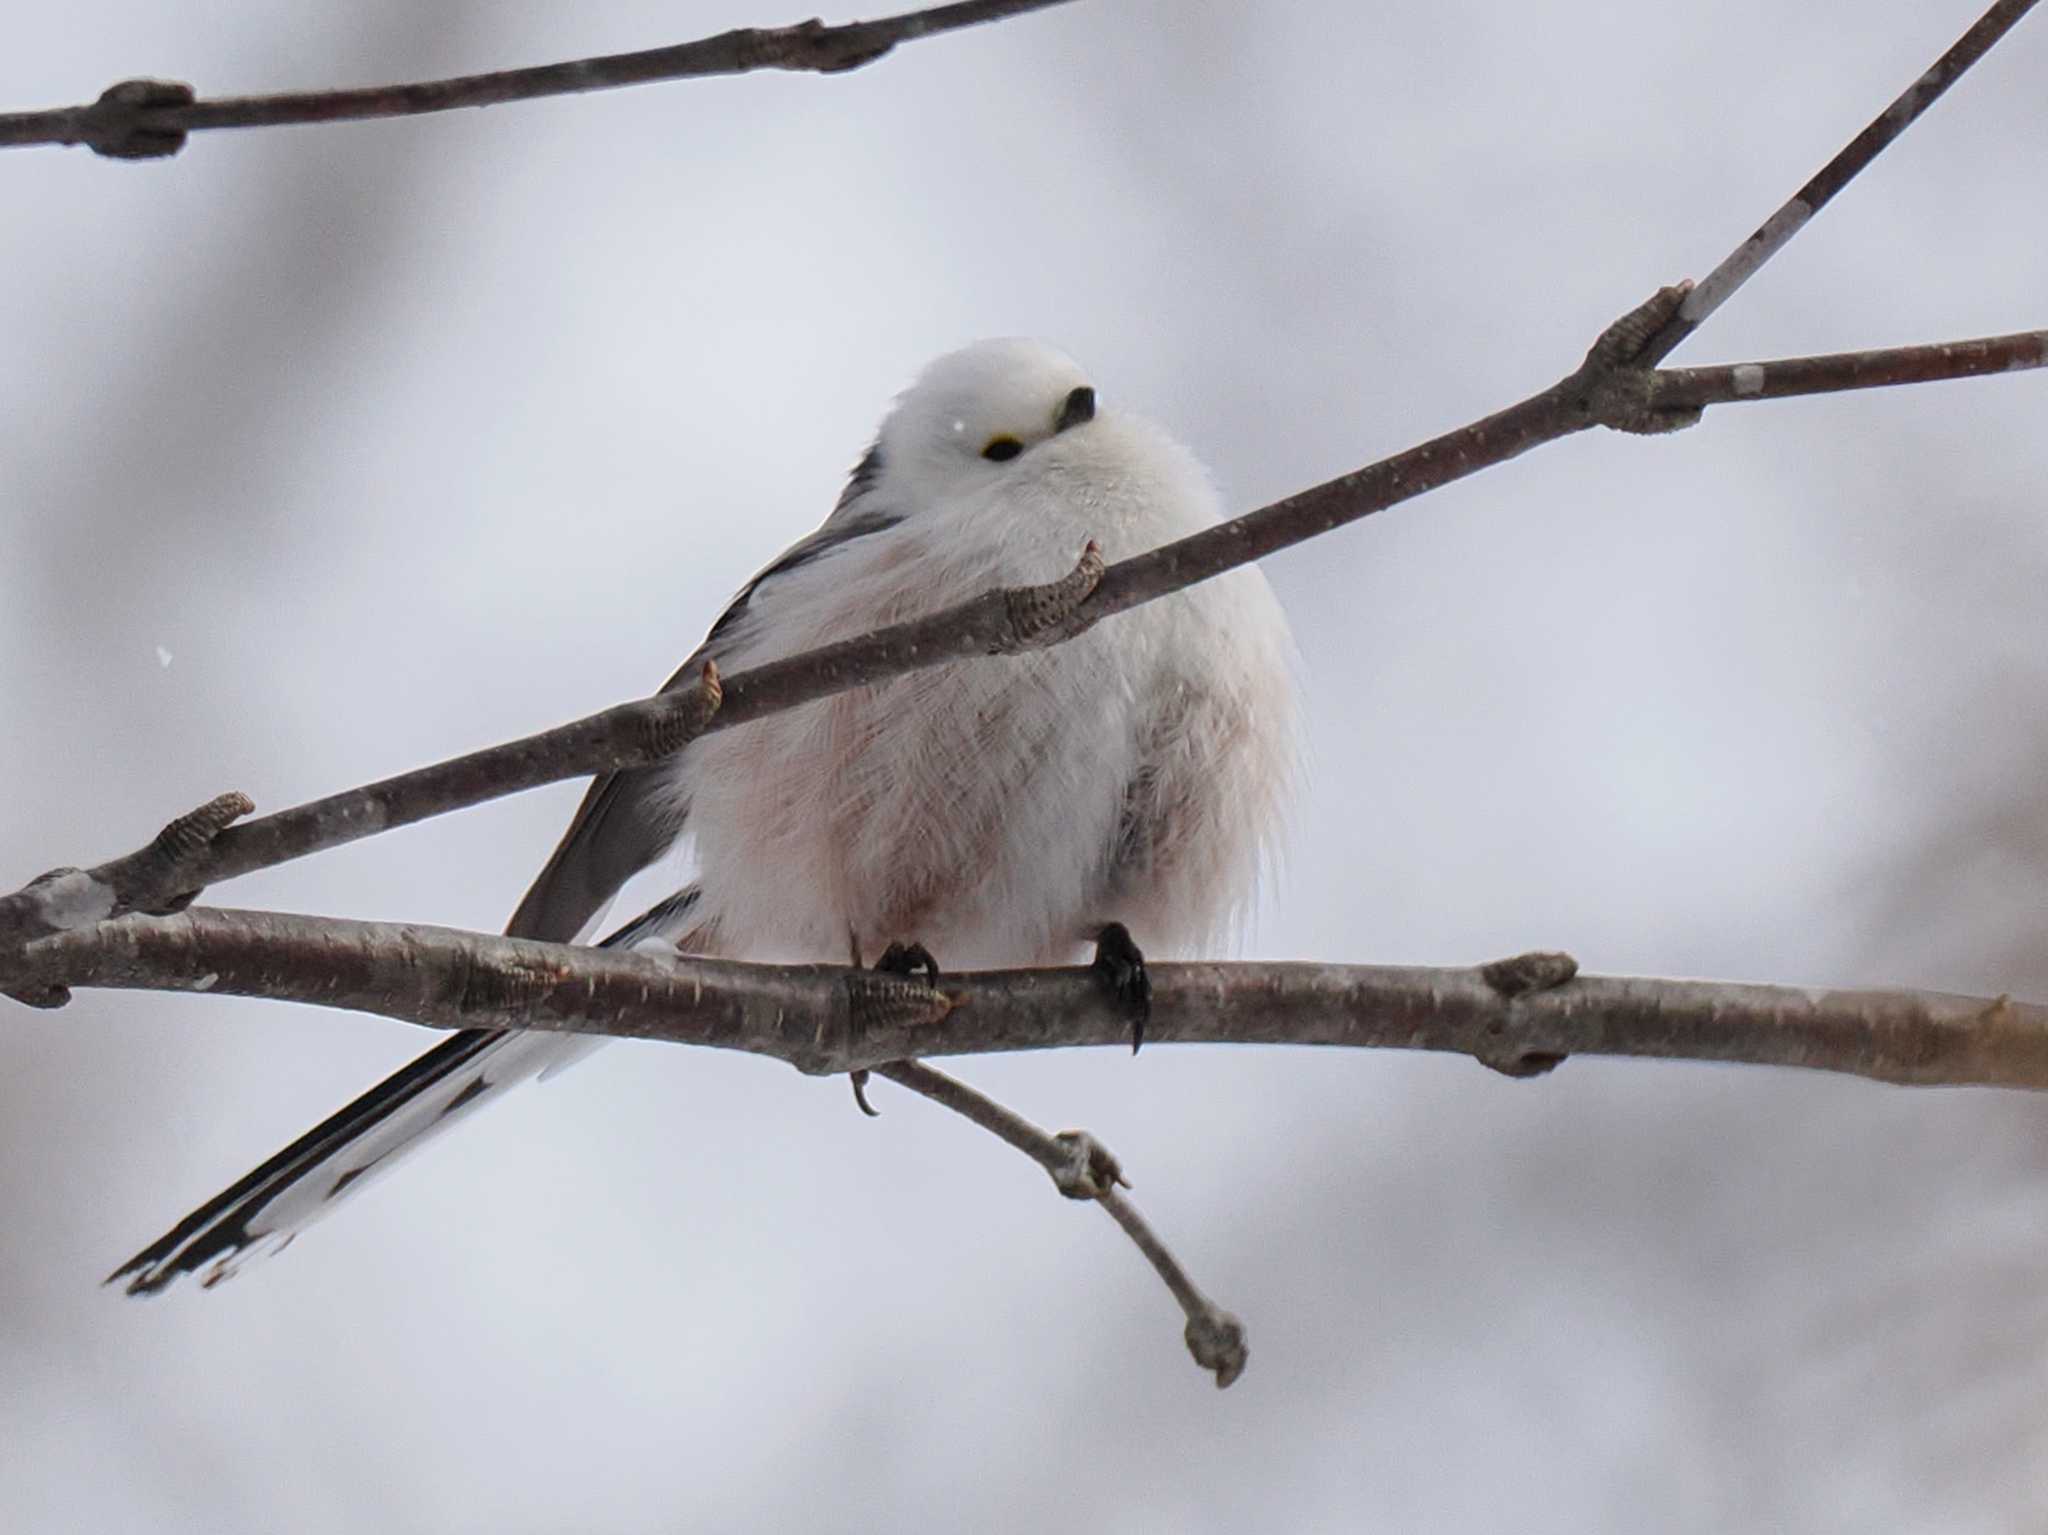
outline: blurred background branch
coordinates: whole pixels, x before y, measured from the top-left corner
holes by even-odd
[[[1045,9],[1069,0],[961,0],[869,21],[828,26],[817,19],[779,28],[746,27],[679,45],[490,73],[377,87],[199,99],[188,84],[140,78],[111,86],[92,104],[0,115],[0,147],[85,144],[106,157],[130,159],[161,158],[182,149],[189,131],[335,122],[411,116],[677,79],[740,74],[764,69],[835,74],[875,62],[903,42]]]

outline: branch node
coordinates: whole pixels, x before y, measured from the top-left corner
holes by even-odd
[[[248,796],[236,790],[221,795],[192,811],[169,822],[159,833],[153,843],[154,855],[174,864],[186,862],[207,848],[218,834],[234,821],[253,813],[255,806]]]
[[[800,41],[799,62],[783,61],[782,68],[810,69],[821,74],[846,72],[875,62],[894,50],[896,39],[885,34],[870,38],[857,23],[829,27],[821,18],[812,18],[788,29]]]
[[[1556,1068],[1566,1057],[1561,1053],[1522,1049],[1508,1039],[1515,1003],[1524,997],[1563,986],[1575,978],[1578,970],[1577,960],[1567,952],[1533,951],[1484,964],[1479,972],[1486,985],[1507,1003],[1509,1016],[1491,1020],[1471,1052],[1482,1065],[1511,1078],[1526,1079],[1544,1075]]]
[[[1552,989],[1567,983],[1576,977],[1579,964],[1571,954],[1554,951],[1532,951],[1491,962],[1479,967],[1482,978],[1490,988],[1505,999],[1511,1000],[1533,992]]]
[[[139,120],[145,109],[193,105],[196,96],[191,85],[181,82],[138,78],[120,82],[105,90],[86,113],[87,129],[85,141],[96,154],[117,159],[158,159],[178,153],[188,138],[185,129],[152,125]]]
[[[1655,403],[1656,373],[1645,361],[1645,351],[1677,312],[1693,287],[1689,279],[1663,288],[1606,328],[1588,351],[1583,363],[1567,382],[1572,405],[1588,422],[1635,435],[1657,435],[1696,425],[1703,412],[1698,406],[1660,407]]]
[[[1637,364],[1646,345],[1678,310],[1693,285],[1690,278],[1658,290],[1648,299],[1607,327],[1589,350],[1586,359],[1587,364],[1604,369],[1626,368]]]
[[[1211,1304],[1189,1316],[1184,1332],[1187,1347],[1198,1365],[1213,1372],[1219,1389],[1227,1388],[1240,1377],[1248,1361],[1248,1347],[1243,1323],[1234,1315]]]
[[[922,980],[892,973],[869,970],[849,970],[842,979],[847,1005],[843,1048],[836,1048],[823,1029],[814,1044],[822,1061],[836,1061],[850,1048],[860,1046],[873,1032],[925,1027],[944,1022],[956,1005],[955,997]],[[843,1064],[818,1066],[818,1075],[847,1069]]]
[[[1067,1153],[1067,1160],[1059,1166],[1047,1168],[1056,1188],[1066,1198],[1081,1200],[1098,1200],[1115,1188],[1131,1188],[1114,1155],[1089,1132],[1069,1130],[1057,1133],[1052,1139]]]
[[[724,699],[723,681],[715,661],[707,658],[695,687],[658,695],[651,712],[645,717],[642,750],[646,762],[660,761],[673,756],[701,735],[722,706]]]
[[[1008,654],[1041,647],[1072,637],[1091,625],[1076,614],[1100,584],[1106,568],[1099,544],[1091,538],[1073,570],[1051,583],[1007,590],[1002,594],[1007,620],[1005,631],[990,647],[990,654]]]
[[[1475,1059],[1485,1067],[1511,1079],[1525,1080],[1547,1075],[1568,1057],[1556,1052],[1518,1051],[1510,1049],[1491,1049],[1484,1043],[1474,1051]]]
[[[229,791],[167,824],[147,848],[136,855],[132,866],[119,871],[116,882],[117,912],[141,910],[155,916],[183,910],[199,895],[202,886],[181,884],[182,878],[202,860],[222,830],[254,811],[254,802],[244,793]]]

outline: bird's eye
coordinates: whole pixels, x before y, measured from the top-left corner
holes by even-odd
[[[982,451],[982,456],[990,461],[1003,462],[1015,458],[1023,451],[1023,445],[1016,438],[1008,436],[999,436],[990,440]]]

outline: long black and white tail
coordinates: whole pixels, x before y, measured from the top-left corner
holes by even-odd
[[[276,1251],[394,1161],[516,1083],[561,1070],[604,1043],[598,1038],[538,1032],[466,1030],[454,1034],[311,1130],[191,1214],[108,1276],[107,1284],[125,1280],[128,1294],[158,1293],[184,1274],[198,1274],[207,1288],[230,1276],[249,1259]],[[696,892],[687,888],[605,939],[604,946],[630,947],[644,939],[662,937],[687,917]]]

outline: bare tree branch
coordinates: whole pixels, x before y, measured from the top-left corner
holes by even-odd
[[[735,29],[696,41],[643,51],[447,79],[376,87],[199,99],[188,84],[150,79],[127,80],[111,87],[92,104],[0,115],[0,146],[84,144],[108,158],[161,158],[181,150],[189,131],[317,123],[410,116],[677,79],[740,74],[764,69],[824,73],[847,72],[878,60],[900,43],[1052,7],[1068,0],[962,0],[874,20],[829,26],[816,18],[787,27]]]
[[[1673,409],[1967,378],[2048,366],[2048,331],[2032,331],[1955,342],[1696,368],[1656,370],[1651,376],[1650,399],[1656,409]]]
[[[1218,1306],[1198,1288],[1121,1189],[1130,1187],[1114,1157],[1090,1134],[1074,1130],[1050,1135],[1019,1115],[954,1078],[915,1061],[905,1060],[875,1067],[875,1073],[952,1109],[1020,1150],[1044,1167],[1063,1196],[1098,1201],[1151,1263],[1188,1318],[1183,1336],[1196,1363],[1214,1374],[1219,1388],[1227,1387],[1241,1375],[1249,1356],[1242,1321]]]
[[[196,907],[167,917],[130,917],[44,939],[0,960],[0,986],[181,990],[306,1002],[439,1027],[512,1027],[674,1041],[764,1054],[815,1075],[880,1068],[908,1058],[1128,1044],[1129,1021],[1090,967],[949,974],[938,983],[838,966],[772,966],[548,944],[432,927]],[[1148,1042],[1327,1045],[1463,1053],[1510,1075],[1533,1075],[1574,1054],[1806,1067],[1906,1085],[1980,1085],[2048,1089],[2048,1008],[2011,1001],[1907,990],[1843,990],[1578,975],[1568,956],[1532,955],[1469,970],[1300,963],[1153,964]]]
[[[703,732],[749,721],[822,697],[950,660],[1018,652],[1058,642],[1080,631],[1073,619],[1105,573],[1099,550],[1091,541],[1072,572],[1044,585],[994,590],[933,615],[748,671],[726,682],[710,662],[697,685],[620,705],[575,722],[260,818],[217,836],[203,854],[172,868],[155,864],[156,880],[112,876],[124,859],[87,871],[59,870],[0,900],[0,949],[69,926],[137,910],[155,910],[208,884],[542,784],[648,763],[675,753]],[[60,875],[62,902],[54,904],[47,887]]]
[[[719,701],[715,671],[699,689],[626,704],[570,725],[353,790],[229,830],[175,871],[158,861],[155,882],[136,881],[122,859],[93,871],[61,870],[0,901],[0,949],[75,923],[162,907],[204,884],[546,782],[655,761],[702,733],[943,662],[1055,643],[1112,616],[1597,424],[1632,432],[1665,431],[1693,424],[1702,404],[1947,377],[2040,363],[2039,337],[2031,334],[1935,347],[1660,374],[1647,365],[1692,328],[1790,234],[1795,222],[1758,254],[1736,253],[1710,278],[1725,290],[1703,312],[1689,283],[1664,289],[1606,330],[1578,369],[1548,389],[1472,424],[1213,528],[1103,570],[1091,547],[1074,574],[1047,587],[989,593],[933,615],[734,677]],[[2033,0],[2002,0],[1902,98],[1786,205],[1812,214],[2031,8]],[[918,35],[1035,7],[991,0],[856,25]],[[792,29],[809,36],[846,29]]]
[[[88,871],[59,870],[0,900],[0,949],[84,921],[160,907],[212,883],[546,783],[640,765],[674,753],[701,735],[926,667],[979,656],[1018,653],[1069,639],[1102,620],[1597,424],[1640,433],[1688,425],[1704,405],[1977,376],[2048,365],[2048,332],[2037,331],[1944,344],[1677,370],[1635,367],[1631,349],[1685,294],[1683,286],[1666,290],[1610,328],[1574,375],[1504,411],[1219,526],[1106,568],[1092,544],[1069,575],[1040,586],[992,591],[940,612],[721,680],[713,667],[698,686],[629,702],[569,724],[343,792],[230,828],[175,868],[134,854]]]
[[[65,868],[49,871],[0,903],[0,945],[82,927],[133,911],[160,912],[177,908],[201,887],[193,878],[220,832],[235,820],[254,811],[251,799],[232,791],[167,824],[147,846],[87,870]],[[17,994],[17,999],[36,1005],[62,1005],[61,988],[41,995]]]
[[[150,846],[89,870],[57,870],[0,902],[0,990],[33,1005],[62,1005],[73,985],[206,991],[319,1003],[442,1027],[536,1028],[674,1040],[762,1053],[810,1072],[873,1071],[971,1119],[1041,1163],[1064,1195],[1098,1201],[1145,1255],[1184,1310],[1189,1351],[1227,1387],[1247,1363],[1244,1327],[1197,1287],[1127,1198],[1117,1161],[1086,1132],[1048,1133],[915,1057],[1123,1042],[1129,1021],[1090,969],[969,974],[932,981],[837,967],[778,967],[553,945],[438,929],[185,907],[204,884],[540,783],[659,761],[704,733],[927,666],[1055,644],[1117,614],[1593,425],[1644,434],[1691,426],[1708,405],[2042,367],[2048,333],[1666,372],[1654,367],[2022,16],[2034,0],[1999,0],[1970,33],[1701,284],[1668,287],[1606,329],[1573,373],[1507,410],[1219,527],[1107,569],[1091,542],[1073,573],[1041,587],[991,592],[937,614],[725,680],[709,662],[695,685],[236,827],[252,803],[229,794],[170,824]],[[1153,965],[1150,1034],[1157,1040],[1306,1043],[1460,1051],[1511,1077],[1541,1076],[1574,1052],[1797,1065],[1894,1081],[2048,1087],[2048,1009],[1911,991],[1849,993],[1580,976],[1568,955],[1531,954],[1466,971],[1311,965]],[[104,156],[139,158],[175,154],[193,129],[393,116],[671,78],[773,67],[828,72],[870,63],[902,40],[1044,7],[1058,0],[984,0],[849,25],[736,31],[675,48],[407,86],[198,102],[186,85],[130,80],[89,106],[0,118],[0,143],[85,143]]]
[[[1661,362],[1804,227],[1806,223],[1910,126],[2034,7],[2036,0],[1997,0],[1960,39],[1707,276],[1643,350],[1641,361],[1647,366]]]
[[[1227,1387],[1247,1361],[1243,1326],[1201,1292],[1124,1195],[1117,1161],[1084,1131],[1053,1135],[913,1057],[1124,1043],[1130,1018],[1090,968],[960,974],[935,981],[835,966],[774,966],[557,945],[438,928],[187,907],[203,885],[541,783],[657,762],[703,734],[936,664],[1057,644],[1108,618],[1594,425],[1643,434],[1689,427],[1708,405],[1982,375],[2048,363],[2048,331],[1923,346],[1676,370],[1655,367],[2034,6],[2034,0],[1999,0],[1955,46],[1701,283],[1667,287],[1606,329],[1574,372],[1506,410],[1219,526],[1106,569],[1092,542],[1071,574],[1041,586],[991,592],[926,617],[723,680],[709,662],[694,685],[235,827],[253,805],[229,794],[170,824],[148,847],[88,870],[56,870],[0,902],[0,990],[34,1005],[62,1005],[73,986],[196,991],[307,1002],[440,1027],[524,1028],[669,1040],[759,1053],[815,1074],[870,1070],[965,1115],[1040,1162],[1064,1195],[1099,1201],[1148,1258],[1183,1308],[1190,1352]],[[1533,954],[1462,970],[1300,964],[1154,964],[1148,1033],[1155,1041],[1316,1044],[1461,1052],[1510,1077],[1540,1076],[1574,1053],[1799,1066],[1894,1082],[2048,1088],[2048,1008],[1909,990],[1849,992],[1580,975],[1569,955]],[[198,100],[188,85],[142,79],[117,84],[90,105],[0,116],[0,144],[82,143],[111,158],[174,155],[192,130],[412,115],[654,81],[770,68],[831,73],[872,63],[903,41],[1049,7],[1063,0],[967,0],[867,22],[733,31],[675,47],[453,79],[364,89]]]

